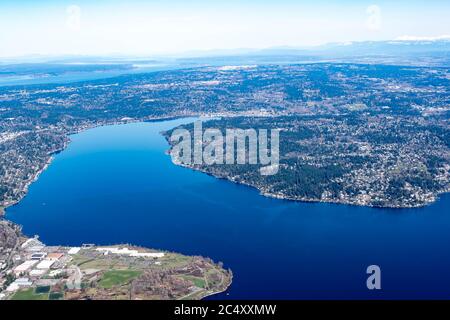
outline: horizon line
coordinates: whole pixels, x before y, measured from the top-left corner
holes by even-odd
[[[327,49],[324,47],[333,45],[343,47],[355,44],[368,43],[374,43],[393,42],[397,43],[424,42],[436,42],[441,41],[450,42],[450,35],[445,34],[437,36],[414,36],[406,35],[397,37],[393,39],[375,40],[366,40],[327,42],[314,45],[283,45],[263,47],[246,47],[224,48],[198,49],[180,51],[144,53],[123,53],[119,52],[99,53],[65,53],[61,54],[39,53],[34,53],[12,56],[0,56],[1,60],[15,60],[37,58],[65,58],[72,57],[95,58],[156,58],[171,58],[175,59],[182,58],[209,57],[204,54],[215,53],[214,56],[221,52],[222,54],[231,53],[234,51],[243,51],[239,54],[243,54],[268,50],[298,50],[311,51],[315,49]]]

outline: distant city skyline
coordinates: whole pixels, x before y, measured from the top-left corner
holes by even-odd
[[[308,1],[270,0],[260,1],[250,0],[206,1],[202,0],[188,1],[121,1],[57,1],[53,0],[39,1],[0,1],[0,57],[17,57],[31,55],[147,55],[178,54],[191,51],[226,50],[243,48],[256,49],[282,46],[301,47],[336,42],[392,40],[394,39],[411,40],[443,39],[450,36],[450,21],[443,12],[450,9],[450,2],[437,0],[425,1],[357,1],[353,0],[335,1]]]

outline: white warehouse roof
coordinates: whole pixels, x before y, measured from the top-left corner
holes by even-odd
[[[77,254],[80,250],[81,248],[79,247],[73,247],[68,250],[68,254],[72,254],[70,255]]]
[[[28,270],[38,262],[39,261],[33,260],[27,260],[20,265],[14,268],[14,272],[23,272]]]
[[[38,269],[49,269],[55,262],[54,260],[50,260],[44,259],[46,260],[42,260],[36,267]]]

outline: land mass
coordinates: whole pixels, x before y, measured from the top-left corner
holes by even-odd
[[[53,154],[65,148],[71,134],[94,126],[188,116],[208,116],[242,120],[224,120],[214,124],[223,129],[225,125],[272,128],[276,125],[282,129],[281,171],[276,177],[259,178],[241,166],[196,168],[217,176],[257,187],[264,194],[288,199],[321,201],[385,207],[413,207],[425,205],[436,200],[440,193],[449,191],[450,147],[449,115],[450,111],[450,69],[445,66],[402,66],[378,64],[334,63],[311,63],[313,64],[252,65],[205,67],[122,76],[114,78],[76,83],[0,87],[0,206],[7,207],[19,201],[26,193],[28,187],[49,163]]]
[[[0,220],[0,299],[26,300],[117,299],[135,300],[164,299],[200,299],[226,290],[232,281],[232,272],[223,268],[222,263],[215,263],[210,259],[198,256],[187,256],[170,252],[149,249],[128,245],[117,245],[105,247],[86,244],[79,247],[47,246],[36,238],[28,238],[23,235],[19,226],[5,220]]]
[[[317,116],[313,115],[269,117],[237,117],[203,122],[203,129],[214,128],[223,128],[223,136],[227,129],[240,129],[263,128],[280,130],[280,158],[278,172],[273,175],[261,175],[260,170],[263,166],[256,164],[207,164],[181,163],[169,149],[174,163],[237,183],[257,188],[263,195],[276,198],[300,201],[328,202],[377,207],[403,208],[424,206],[435,201],[439,194],[449,192],[449,164],[448,133],[445,124],[405,115],[389,118],[368,115],[363,112],[334,116]],[[177,129],[184,128],[190,131],[193,138],[193,124],[179,126],[163,134],[172,148],[175,143],[170,141],[170,134]],[[377,133],[380,125],[386,130],[383,134]],[[244,147],[248,157],[248,143]],[[224,142],[223,150],[227,149]]]
[[[29,186],[50,163],[54,154],[64,149],[70,141],[70,135],[95,126],[193,116],[205,116],[217,118],[204,124],[223,130],[229,128],[281,129],[280,162],[279,173],[273,176],[261,176],[256,165],[192,165],[188,167],[217,177],[258,188],[263,195],[292,200],[331,202],[370,206],[402,208],[423,206],[435,201],[441,193],[450,192],[450,71],[447,49],[431,54],[369,57],[361,56],[350,61],[343,56],[333,62],[300,63],[305,57],[291,57],[278,63],[261,56],[255,66],[253,57],[243,59],[236,57],[230,65],[223,63],[229,59],[218,58],[209,66],[122,76],[106,79],[63,84],[49,84],[0,87],[0,217],[8,206],[14,205],[26,195]],[[77,247],[47,246],[35,238],[26,238],[18,225],[0,219],[0,298],[5,299],[197,299],[226,290],[232,280],[232,273],[207,258],[185,256],[180,254],[125,245],[106,247],[87,245]],[[43,64],[40,69],[61,73],[61,66]]]

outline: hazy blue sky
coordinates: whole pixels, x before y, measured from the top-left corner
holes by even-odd
[[[294,46],[315,45],[330,42],[395,39],[399,37],[431,37],[450,35],[450,0],[407,1],[401,0],[377,1],[352,0],[328,1],[321,0],[307,1],[272,0],[258,1],[254,0],[192,1],[141,1],[137,0],[115,1],[14,0],[0,0],[0,56],[17,56],[33,54],[113,54],[150,54],[182,52],[192,50],[244,48],[261,48],[275,46]]]

